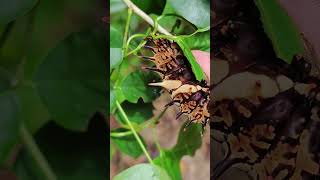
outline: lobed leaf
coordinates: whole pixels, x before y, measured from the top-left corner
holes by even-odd
[[[106,74],[105,55],[101,49],[103,49],[105,45],[104,31],[101,29],[90,29],[92,30],[72,34],[51,51],[45,60],[40,65],[35,75],[34,80],[38,91],[42,100],[54,121],[66,128],[77,130],[82,130],[86,129],[89,120],[93,115],[96,112],[100,110],[104,112],[107,105],[105,102],[106,98]]]
[[[147,84],[149,83],[156,79],[158,79],[153,72],[148,72],[136,71],[131,73],[123,80],[123,81],[120,87],[125,99],[132,103],[137,103],[140,98],[142,98],[145,103],[153,101],[159,94],[159,90],[158,92],[157,88],[151,87]]]
[[[148,120],[149,119],[153,116],[153,111],[152,113],[153,107],[152,103],[144,103],[144,102],[140,100],[136,103],[130,103],[126,101],[121,104],[121,105],[126,112],[126,114],[131,122],[133,122],[137,124],[140,124]],[[118,111],[114,114],[116,115],[116,119],[122,123],[122,124],[126,124],[126,123],[122,116],[118,113],[120,111]]]

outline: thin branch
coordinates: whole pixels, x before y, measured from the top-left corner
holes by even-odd
[[[140,16],[143,19],[152,26],[154,27],[154,23],[153,19],[144,12],[133,3],[132,2],[131,0],[123,0],[129,8],[133,10],[133,12]],[[158,25],[158,31],[163,34],[167,35],[171,35],[167,30],[162,27],[163,26]]]
[[[47,161],[44,156],[41,152],[37,145],[32,136],[25,126],[23,125],[22,124],[20,131],[20,133],[22,140],[23,143],[30,154],[39,167],[39,168],[46,178],[48,180],[57,180],[57,178],[55,174],[53,172]]]
[[[127,131],[125,132],[111,132],[110,135],[112,137],[122,137],[130,135],[134,134],[133,133],[132,131]]]
[[[126,122],[129,126],[132,132],[141,148],[150,163],[150,164],[154,164],[151,158],[151,157],[147,151],[143,143],[133,126],[129,120],[126,114],[118,101],[116,101],[116,103],[118,110],[119,110],[121,115],[122,115]]]
[[[127,47],[128,47],[127,45],[128,33],[131,20],[132,13],[132,9],[129,8],[128,11],[127,21],[126,23],[124,35],[123,40],[122,55],[124,57],[127,51]]]

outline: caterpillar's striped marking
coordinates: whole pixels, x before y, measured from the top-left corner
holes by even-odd
[[[152,51],[154,56],[140,56],[147,60],[154,62],[155,66],[147,69],[154,71],[160,74],[162,78],[162,82],[155,83],[151,83],[148,85],[155,86],[159,86],[165,88],[171,95],[172,101],[167,105],[172,105],[174,104],[178,106],[180,110],[175,119],[177,119],[183,114],[188,115],[189,121],[186,126],[190,125],[192,123],[200,123],[204,129],[210,117],[208,106],[210,98],[209,93],[209,88],[205,80],[201,81],[197,80],[195,75],[192,70],[191,65],[181,49],[177,43],[173,41],[166,39],[161,38],[157,39],[153,39],[152,37],[146,37],[147,42],[144,47]]]

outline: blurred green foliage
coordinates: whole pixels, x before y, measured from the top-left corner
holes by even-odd
[[[20,180],[30,176],[30,179],[48,179],[42,171],[42,176],[38,176],[30,169],[39,169],[40,164],[32,161],[35,154],[28,149],[22,149],[24,142],[21,137],[21,128],[26,126],[28,134],[37,134],[36,142],[42,140],[38,147],[52,168],[58,179],[69,179],[74,176],[78,179],[89,179],[92,174],[86,174],[88,166],[97,167],[91,169],[93,174],[99,179],[104,179],[107,173],[102,169],[103,165],[97,159],[101,160],[104,154],[98,154],[96,159],[85,155],[80,146],[74,146],[72,141],[67,142],[74,152],[79,152],[75,157],[82,161],[90,161],[91,165],[86,165],[63,158],[68,154],[62,154],[54,148],[64,149],[67,145],[62,143],[52,147],[50,154],[43,151],[50,143],[49,136],[55,136],[57,132],[53,131],[49,134],[38,133],[48,122],[54,122],[65,128],[65,132],[78,131],[86,132],[90,120],[96,112],[106,112],[107,108],[106,98],[107,80],[106,73],[107,69],[105,49],[107,29],[103,27],[101,19],[105,14],[106,2],[98,0],[94,1],[88,0],[44,0],[40,1],[34,0],[0,1],[0,115],[0,130],[1,134],[0,143],[0,167],[12,170]],[[65,169],[67,176],[59,173],[64,164],[74,169]],[[100,148],[106,146],[102,142]],[[19,169],[26,169],[22,173]],[[67,137],[59,136],[63,139]]]

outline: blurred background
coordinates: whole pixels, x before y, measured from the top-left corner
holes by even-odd
[[[106,132],[107,126],[106,114],[108,106],[106,102],[107,96],[106,91],[107,87],[106,66],[107,53],[105,48],[106,44],[107,22],[102,21],[107,14],[107,2],[98,0],[14,0],[0,2],[0,153],[0,179],[6,180],[17,179],[27,180],[60,179],[64,180],[81,179],[106,179],[108,175]]]

